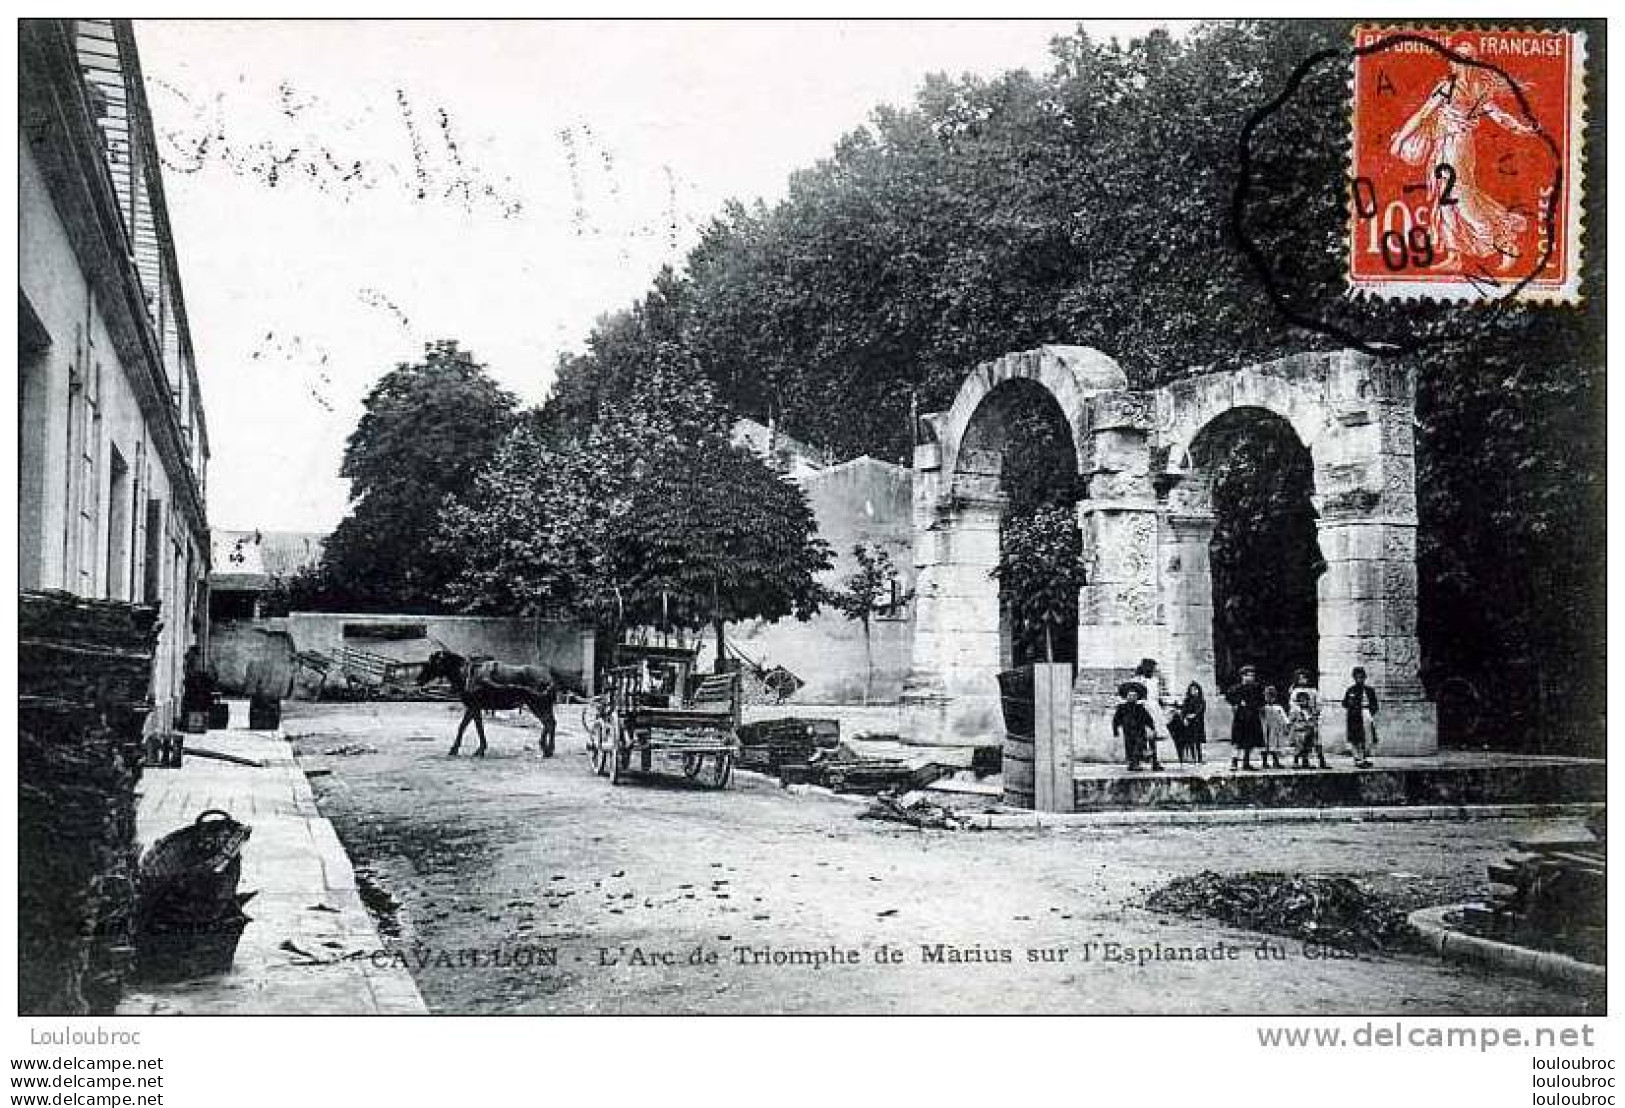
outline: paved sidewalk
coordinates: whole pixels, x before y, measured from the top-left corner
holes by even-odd
[[[243,932],[232,969],[225,974],[131,992],[119,1007],[120,1014],[423,1014],[427,1010],[408,971],[369,957],[384,945],[359,896],[352,866],[331,825],[317,810],[310,786],[282,733],[236,729],[187,736],[187,744],[265,762],[264,769],[187,756],[181,769],[147,768],[140,783],[137,829],[143,850],[161,836],[192,822],[204,810],[220,808],[253,828],[244,850],[241,889],[259,891],[244,909],[252,919]],[[234,724],[246,720],[247,703],[232,703]]]

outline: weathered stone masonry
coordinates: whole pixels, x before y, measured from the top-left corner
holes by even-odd
[[[1158,657],[1172,691],[1195,679],[1210,690],[1210,734],[1222,737],[1227,716],[1213,691],[1212,587],[1208,548],[1214,528],[1211,459],[1204,455],[1202,432],[1227,413],[1251,410],[1287,421],[1312,457],[1319,546],[1328,567],[1318,582],[1318,638],[1323,697],[1337,698],[1355,664],[1365,666],[1381,699],[1384,753],[1428,754],[1436,748],[1433,706],[1424,699],[1417,675],[1413,379],[1408,372],[1348,351],[1297,355],[1238,371],[1197,376],[1153,391],[1130,391],[1120,368],[1105,354],[1083,347],[1047,346],[987,362],[968,376],[951,410],[924,418],[932,440],[916,448],[914,467],[914,555],[918,593],[911,674],[903,692],[905,731],[921,742],[978,743],[1000,731],[995,673],[1009,661],[1008,638],[1000,634],[998,588],[992,577],[1004,504],[997,485],[1002,447],[1001,400],[1013,387],[1042,387],[1056,399],[1066,419],[1089,491],[1077,507],[1087,573],[1079,599],[1079,661],[1074,693],[1074,745],[1080,760],[1113,760],[1121,753],[1109,734],[1116,687],[1141,657]],[[1342,742],[1342,715],[1333,705],[1325,717],[1325,740]]]

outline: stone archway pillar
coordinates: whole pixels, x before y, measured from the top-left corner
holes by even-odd
[[[1210,702],[1217,692],[1211,687],[1215,668],[1212,577],[1210,547],[1216,524],[1211,505],[1211,480],[1203,475],[1168,475],[1163,478],[1170,482],[1166,510],[1160,522],[1159,557],[1162,580],[1162,618],[1165,628],[1164,647],[1159,657],[1171,696],[1178,698],[1192,681],[1201,683]]]
[[[1346,749],[1344,716],[1338,702],[1356,665],[1364,667],[1379,698],[1379,754],[1423,755],[1437,750],[1436,715],[1420,684],[1417,627],[1416,517],[1413,412],[1414,376],[1396,367],[1349,360],[1331,380],[1332,424],[1314,449],[1319,546],[1328,568],[1319,581],[1318,623],[1324,743]]]
[[[1153,415],[1151,394],[1126,391],[1099,395],[1090,401],[1086,450],[1088,494],[1077,506],[1087,580],[1079,594],[1078,669],[1074,692],[1074,753],[1079,760],[1102,761],[1122,758],[1122,741],[1112,735],[1111,718],[1117,704],[1116,687],[1130,676],[1141,658],[1158,656],[1164,629],[1160,626],[1157,559],[1159,508],[1152,483],[1151,442]]]
[[[1003,634],[998,583],[991,573],[998,564],[1000,531],[1006,500],[999,491],[1000,456],[995,452],[961,451],[960,473],[951,479],[941,472],[939,449],[933,444],[916,448],[914,512],[915,623],[910,670],[901,695],[903,737],[913,742],[946,745],[983,745],[1002,741],[1003,727],[996,674],[1008,664],[1007,636]]]

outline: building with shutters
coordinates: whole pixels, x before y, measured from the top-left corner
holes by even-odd
[[[204,487],[209,445],[154,133],[132,28],[128,20],[21,20],[19,27],[19,577],[22,590],[55,589],[81,596],[157,604],[162,624],[154,675],[152,727],[171,726],[187,649],[206,635],[209,542]]]

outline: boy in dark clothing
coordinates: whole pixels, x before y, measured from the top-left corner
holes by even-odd
[[[1345,692],[1342,702],[1346,715],[1346,733],[1348,742],[1355,757],[1356,768],[1369,768],[1372,764],[1369,757],[1370,749],[1377,742],[1375,719],[1378,709],[1377,697],[1373,689],[1366,684],[1367,674],[1363,667],[1355,667],[1352,671],[1353,683]]]
[[[1143,686],[1135,682],[1128,682],[1119,686],[1120,703],[1114,713],[1112,724],[1114,736],[1122,735],[1125,745],[1127,768],[1131,771],[1139,771],[1148,752],[1152,770],[1160,772],[1163,768],[1157,757],[1154,740],[1155,723],[1142,701]]]

